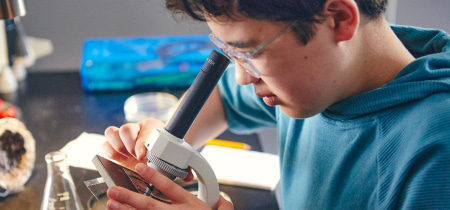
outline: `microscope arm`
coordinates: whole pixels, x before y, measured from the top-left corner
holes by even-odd
[[[198,185],[198,195],[199,199],[205,202],[209,206],[214,209],[220,195],[219,186],[217,182],[217,179],[211,167],[204,157],[197,152],[191,160],[190,164],[191,168],[193,168],[196,173],[199,184]]]
[[[158,164],[159,167],[153,167],[157,170],[164,174],[167,173],[174,174],[179,173],[178,170],[186,169],[190,166],[196,173],[198,180],[198,195],[199,199],[205,202],[208,206],[213,207],[217,202],[219,198],[219,186],[217,182],[217,179],[211,167],[205,158],[188,144],[185,141],[174,136],[164,129],[154,129],[145,145],[148,149],[147,156],[150,160],[156,157],[163,161],[171,164],[162,166]],[[184,178],[182,174],[175,175]],[[176,176],[170,176],[172,179]],[[154,157],[149,157],[150,154]]]

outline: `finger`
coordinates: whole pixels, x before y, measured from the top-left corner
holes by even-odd
[[[106,142],[103,142],[102,147],[103,152],[108,158],[122,162],[123,161],[127,161],[128,159],[128,157],[116,151],[111,145],[108,141],[104,141]]]
[[[133,155],[133,157],[136,157],[135,147],[136,145],[136,141],[140,128],[140,127],[138,124],[134,123],[127,123],[129,124],[122,125],[119,130],[119,135],[121,139],[129,154]]]
[[[107,204],[105,205],[107,205],[107,209],[122,210],[133,210],[135,209],[129,206],[130,205],[123,204],[117,201],[113,200],[109,199],[111,200],[108,200]]]
[[[126,189],[122,187],[114,186],[107,189],[107,196],[111,199],[108,203],[108,208],[114,209],[109,205],[115,205],[120,209],[129,209],[128,205],[136,209],[168,209],[169,205],[158,201],[152,198]],[[117,202],[110,202],[111,200]]]
[[[188,200],[196,198],[196,196],[190,193],[180,186],[165,176],[148,166],[144,164],[137,164],[135,169],[144,179],[156,187],[160,191],[165,195],[174,203],[183,203]]]
[[[119,134],[119,128],[113,126],[109,126],[105,131],[105,135],[106,139],[112,148],[116,151],[126,156],[130,156],[130,154],[128,152],[128,151],[122,141]]]
[[[187,178],[181,179],[185,182],[189,182],[193,180],[194,179],[194,175],[193,175],[191,167],[189,167],[188,170],[189,173],[188,174],[186,177]]]
[[[147,119],[139,123],[140,129],[139,135],[137,136],[136,143],[136,149],[135,147],[136,155],[137,159],[141,160],[145,157],[147,150],[145,147],[145,143],[148,138],[153,130],[156,128],[160,128],[164,127],[164,123],[162,121],[152,118],[147,118]]]
[[[234,206],[232,202],[227,200],[228,199],[226,199],[221,195],[216,205],[217,205],[218,209],[219,210],[223,210],[234,209]]]
[[[134,169],[135,165],[140,162],[134,158],[130,157],[128,157],[114,150],[108,142],[107,141],[102,144],[104,154],[109,158],[115,160],[120,163],[120,165],[124,166],[130,169]],[[147,161],[142,161],[145,162]]]

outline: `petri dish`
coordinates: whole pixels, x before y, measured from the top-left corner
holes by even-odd
[[[175,109],[178,102],[178,98],[172,94],[161,92],[151,92],[147,93],[142,93],[133,95],[126,99],[124,106],[124,111],[127,122],[139,122],[145,119],[150,117],[158,119],[165,122],[169,119]]]

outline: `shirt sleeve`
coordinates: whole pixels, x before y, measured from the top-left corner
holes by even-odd
[[[234,75],[234,66],[231,65],[225,72],[218,84],[229,128],[233,132],[239,134],[249,134],[264,128],[272,127],[276,127],[276,112],[275,107],[270,107],[263,102],[261,98],[257,97],[252,84],[243,86],[236,83]]]

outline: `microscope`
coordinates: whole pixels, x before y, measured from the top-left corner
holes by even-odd
[[[188,144],[183,139],[189,128],[205,102],[216,85],[222,74],[230,62],[227,57],[215,51],[212,52],[199,73],[193,83],[164,129],[155,129],[150,135],[145,144],[148,149],[146,155],[148,159],[148,165],[172,179],[177,177],[184,178],[188,175],[188,167],[191,167],[196,173],[199,182],[198,197],[212,208],[219,198],[219,190],[217,180],[212,169],[206,160],[195,150]]]
[[[228,58],[217,51],[213,50],[198,74],[187,92],[182,99],[174,113],[164,128],[160,129],[154,129],[145,143],[147,150],[146,156],[148,165],[172,180],[178,178],[186,178],[189,172],[189,168],[193,169],[197,175],[198,183],[198,198],[203,201],[212,208],[214,208],[220,196],[218,181],[211,167],[204,157],[187,143],[183,139],[193,122],[230,62]],[[96,156],[92,161],[108,186],[121,186],[133,191],[141,193],[163,202],[170,203],[169,200],[160,195],[159,191],[150,184],[147,183],[136,173],[120,166],[100,156]]]
[[[25,67],[29,54],[25,41],[25,33],[20,18],[26,14],[25,4],[24,4],[23,0],[0,0],[0,93],[10,93],[16,91],[18,87],[18,82],[24,79],[26,75]]]

